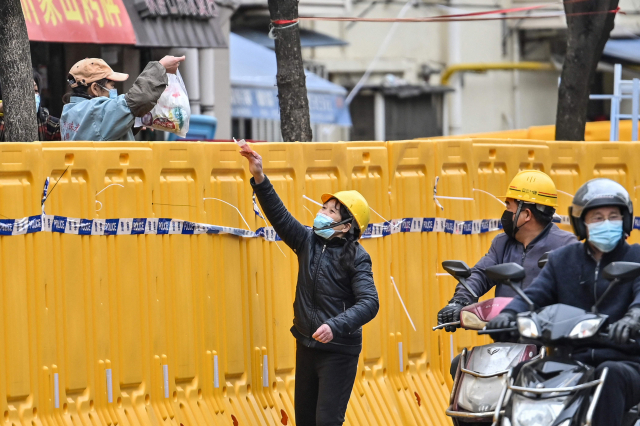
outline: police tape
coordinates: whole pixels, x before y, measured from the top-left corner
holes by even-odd
[[[86,236],[137,235],[189,235],[212,234],[228,234],[248,238],[261,237],[268,241],[282,241],[272,227],[261,227],[255,231],[167,218],[131,218],[109,219],[83,219],[44,214],[17,219],[0,219],[0,236],[8,236],[47,232]],[[382,223],[370,224],[362,238],[378,238],[398,233],[415,232],[440,232],[465,235],[470,234],[477,234],[500,230],[501,224],[499,219],[464,221],[458,221],[442,218],[405,218]]]
[[[183,220],[166,218],[131,218],[109,219],[83,219],[43,214],[17,219],[0,219],[0,236],[10,236],[46,232],[86,236],[147,235],[176,235],[227,234],[247,238],[261,237],[268,241],[282,241],[272,227],[261,227],[254,231],[244,229],[192,222]],[[501,219],[486,219],[463,221],[440,218],[404,218],[391,220],[383,223],[369,224],[362,237],[364,239],[385,237],[399,233],[409,233],[438,232],[459,235],[467,235],[482,234],[502,230]],[[569,224],[568,216],[554,217],[554,222]],[[640,229],[640,218],[634,218],[634,229]]]

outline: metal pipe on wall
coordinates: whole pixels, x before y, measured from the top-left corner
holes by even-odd
[[[201,113],[204,115],[215,116],[214,110],[215,100],[215,71],[214,67],[215,63],[214,58],[215,57],[214,50],[215,49],[210,48],[206,49],[199,49],[199,67],[200,89],[200,103]]]
[[[446,131],[446,135],[456,135],[461,133],[462,129],[462,89],[461,78],[460,74],[451,85],[454,90],[448,97],[447,105],[449,109],[447,117],[448,127]],[[460,45],[460,38],[461,26],[459,22],[449,22],[447,25],[447,38],[448,42],[447,49],[447,64],[450,66],[461,62]],[[445,80],[444,74],[442,79]],[[450,5],[455,7],[455,4]],[[442,83],[447,85],[447,82]]]

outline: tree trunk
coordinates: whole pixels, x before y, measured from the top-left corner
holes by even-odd
[[[585,1],[565,1],[564,5],[567,16],[568,29],[567,34],[567,48],[558,95],[556,126],[556,140],[582,141],[584,138],[590,90],[595,74],[597,65],[601,57],[605,45],[614,26],[615,13],[605,13],[618,8],[618,0],[589,0]]]
[[[38,141],[37,123],[29,40],[20,0],[0,0],[0,71],[0,84],[2,88],[5,127],[5,140],[15,142],[29,142]]]
[[[286,142],[300,141],[304,142],[312,140],[312,136],[305,76],[301,52],[299,24],[284,23],[282,24],[273,24],[275,37],[275,50],[277,62],[277,80],[282,138]],[[271,21],[298,21],[298,0],[268,0]]]

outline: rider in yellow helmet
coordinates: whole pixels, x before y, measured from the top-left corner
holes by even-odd
[[[371,257],[357,241],[369,225],[370,210],[366,200],[357,190],[343,191],[321,196],[323,204],[314,221],[313,229],[309,230],[295,219],[286,209],[269,180],[263,173],[261,156],[249,149],[243,148],[242,155],[247,158],[252,175],[251,184],[267,218],[282,239],[297,255],[299,268],[294,305],[294,319],[291,331],[296,340],[295,416],[297,425],[339,425],[343,424],[357,369],[358,357],[362,347],[362,326],[374,318],[379,310],[378,296],[373,280]]]
[[[485,268],[498,264],[516,262],[525,268],[526,276],[521,285],[526,289],[539,273],[538,261],[542,255],[555,249],[577,241],[573,234],[559,229],[552,221],[557,205],[557,192],[553,180],[543,172],[536,170],[523,170],[518,173],[510,183],[505,196],[506,209],[502,216],[501,221],[504,232],[494,238],[488,253],[478,261],[472,269],[471,275],[466,281],[479,298],[496,285],[496,297],[512,297],[516,294],[508,286],[493,282],[485,274]],[[438,312],[438,323],[443,324],[459,321],[460,312],[463,307],[477,301],[463,286],[458,285],[450,303]],[[456,326],[445,327],[446,331],[454,331]]]

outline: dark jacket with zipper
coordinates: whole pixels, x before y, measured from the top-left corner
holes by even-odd
[[[539,274],[538,260],[546,253],[569,244],[577,242],[576,237],[571,233],[561,230],[553,223],[549,223],[539,235],[528,244],[526,249],[523,244],[503,233],[498,234],[493,240],[488,253],[478,261],[471,271],[471,276],[467,279],[467,283],[479,297],[485,294],[494,286],[496,286],[495,297],[513,297],[516,293],[507,285],[495,282],[488,278],[485,273],[486,268],[494,265],[513,262],[517,263],[524,267],[526,274],[525,278],[521,284],[522,288],[527,288]],[[462,285],[458,283],[453,299],[473,303],[474,298]]]
[[[560,303],[590,311],[595,302],[605,291],[610,282],[602,277],[602,270],[610,263],[616,261],[640,262],[640,245],[636,244],[630,245],[622,239],[613,251],[604,254],[598,263],[593,257],[588,244],[576,243],[556,250],[552,252],[546,265],[531,285],[524,291],[538,309],[547,306]],[[602,302],[597,308],[600,313],[608,315],[608,324],[612,324],[622,318],[632,306],[640,306],[640,278],[622,281]],[[575,355],[578,360],[596,365],[605,360],[623,360],[640,362],[640,344],[620,346],[621,351],[609,348],[590,349],[587,354],[581,351]],[[518,313],[530,310],[527,303],[517,295],[505,309]]]
[[[262,208],[267,218],[280,238],[297,254],[299,267],[294,308],[294,318],[291,332],[299,343],[311,348],[347,354],[359,355],[362,345],[362,326],[372,320],[377,314],[379,307],[378,295],[373,279],[371,258],[361,245],[356,242],[356,253],[353,272],[349,273],[338,263],[346,240],[338,238],[327,240],[320,237],[296,220],[288,211],[278,196],[268,178],[261,183],[257,185],[252,177],[251,183]],[[327,324],[331,329],[334,337],[332,341],[326,344],[320,343],[311,337],[322,324]]]

